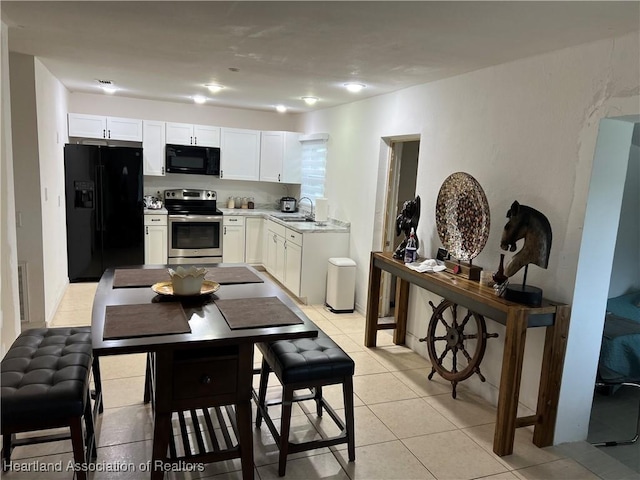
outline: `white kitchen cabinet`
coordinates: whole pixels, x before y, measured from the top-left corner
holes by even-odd
[[[264,220],[259,217],[246,217],[245,222],[245,262],[251,264],[263,264],[263,254]]]
[[[174,123],[166,122],[166,143],[178,145],[193,145],[209,147],[220,147],[220,127],[179,123]]]
[[[334,257],[348,257],[349,249],[349,232],[309,232],[301,233],[268,219],[265,228],[265,252],[264,263],[266,270],[304,303],[309,304],[324,304],[326,295],[326,284],[328,259]]]
[[[144,214],[144,221],[145,234],[144,247],[144,258],[145,264],[160,264],[165,265],[168,261],[168,241],[167,218],[167,214]]]
[[[256,181],[260,180],[260,132],[253,130],[221,128],[221,164],[220,179],[227,179]]]
[[[165,122],[143,120],[143,169],[144,175],[151,176],[165,176]]]
[[[300,296],[301,277],[302,267],[302,235],[299,234],[300,244],[294,243],[297,241],[292,239],[291,230],[287,228],[287,238],[285,242],[284,275],[284,286],[297,296]]]
[[[294,132],[272,131],[262,131],[261,136],[260,147],[261,151],[260,156],[260,181],[287,183],[301,183],[301,155],[302,151],[299,139],[299,133]]]
[[[241,263],[245,261],[245,230],[244,217],[240,216],[229,216],[225,215],[223,219],[223,262],[228,263]]]
[[[68,113],[68,137],[95,138],[129,141],[143,142],[143,121],[138,119],[81,114]]]

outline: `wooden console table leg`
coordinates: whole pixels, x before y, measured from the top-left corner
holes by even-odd
[[[513,309],[509,311],[506,323],[505,341],[498,401],[496,424],[494,436],[493,451],[499,456],[510,455],[513,451],[522,368],[526,338],[527,320],[526,311]]]
[[[537,414],[540,420],[534,427],[533,443],[539,447],[551,446],[553,442],[559,397],[568,333],[570,313],[570,306],[558,306],[556,311],[554,325],[546,328],[546,332],[537,408]]]
[[[375,347],[377,340],[377,331],[379,308],[381,273],[381,269],[374,266],[374,252],[371,252],[370,261],[368,294],[366,318],[365,335],[364,343],[366,347]]]
[[[408,303],[410,286],[409,282],[398,277],[396,285],[396,294],[394,315],[395,319],[396,327],[394,331],[394,339],[393,337],[394,344],[401,345],[405,344],[407,318],[408,312]]]

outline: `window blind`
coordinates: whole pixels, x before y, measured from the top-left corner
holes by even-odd
[[[315,204],[316,198],[321,198],[325,196],[325,179],[328,135],[311,135],[301,137],[302,150],[301,179],[301,192],[300,197],[309,197]]]

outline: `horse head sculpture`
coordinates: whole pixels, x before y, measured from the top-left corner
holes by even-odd
[[[420,197],[416,196],[415,200],[408,200],[403,203],[402,209],[396,220],[396,236],[400,235],[404,231],[405,237],[403,240],[398,246],[393,254],[394,258],[404,258],[406,244],[412,227],[414,230],[414,236],[416,243],[416,248],[420,247],[417,235],[417,228],[420,215]]]
[[[531,263],[547,269],[552,240],[552,233],[549,221],[542,213],[532,208],[514,201],[507,213],[508,221],[503,230],[500,247],[504,250],[516,251],[516,241],[524,238],[524,244],[521,250],[515,254],[505,269],[505,276],[510,277],[525,266]]]

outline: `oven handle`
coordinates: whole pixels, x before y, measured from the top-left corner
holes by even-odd
[[[204,221],[222,221],[224,216],[217,216],[195,215],[191,215],[187,214],[181,215],[174,215],[172,214],[168,216],[169,220],[177,219],[181,220]]]

